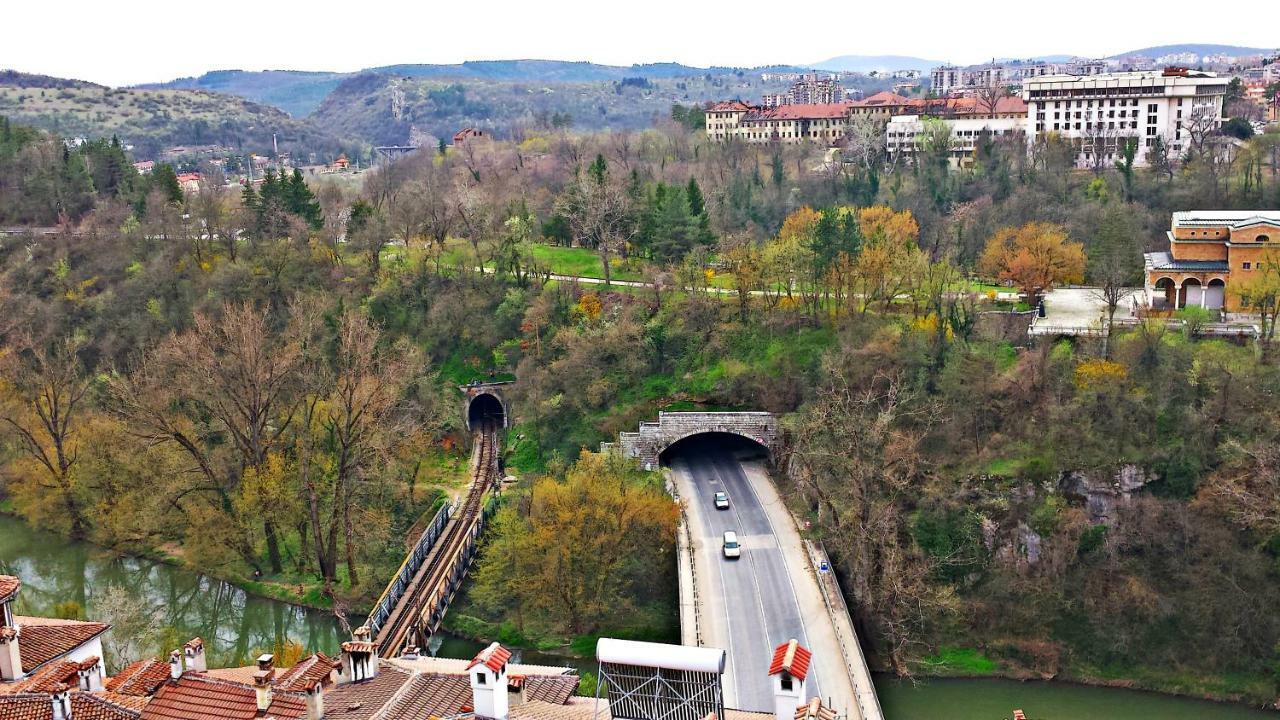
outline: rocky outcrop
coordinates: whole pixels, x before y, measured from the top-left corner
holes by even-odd
[[[1114,521],[1116,508],[1129,500],[1132,495],[1157,478],[1136,465],[1128,464],[1119,468],[1112,476],[1100,478],[1082,471],[1073,471],[1063,474],[1059,484],[1060,492],[1069,499],[1082,504],[1091,523],[1111,525]]]

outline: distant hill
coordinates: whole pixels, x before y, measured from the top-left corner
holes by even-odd
[[[861,72],[865,73],[873,71],[916,70],[927,72],[934,67],[945,64],[941,61],[932,60],[909,56],[885,55],[870,56],[858,55],[845,55],[815,63],[810,67],[814,69],[832,71]]]
[[[344,80],[308,119],[336,135],[360,139],[375,145],[403,144],[408,140],[411,128],[439,137],[449,137],[460,128],[474,126],[505,136],[515,126],[538,127],[546,124],[553,115],[570,116],[574,127],[591,130],[650,128],[656,118],[668,118],[673,102],[688,105],[735,98],[757,101],[763,93],[781,91],[787,83],[774,80],[764,83],[758,70],[722,73],[701,70],[700,74],[684,77],[650,77],[638,82],[617,80],[554,81],[539,73],[534,80],[516,81],[367,72]],[[643,77],[628,69],[628,78]],[[599,67],[576,72],[599,72]]]
[[[1207,55],[1222,54],[1236,56],[1261,55],[1267,55],[1275,53],[1278,48],[1253,48],[1230,45],[1210,44],[1173,44],[1137,49],[1111,56],[1111,58],[1120,58],[1135,55],[1142,55],[1155,58],[1163,55],[1185,53],[1194,53],[1201,56]]]
[[[239,97],[202,90],[114,89],[82,82],[14,73],[0,74],[0,115],[68,137],[92,138],[118,136],[122,142],[133,145],[138,158],[156,158],[163,149],[175,146],[220,146],[239,152],[270,152],[273,133],[278,137],[282,151],[316,152],[329,157],[345,147],[337,138],[308,121],[296,119],[276,108]]]
[[[350,75],[345,73],[274,70],[255,72],[239,70],[219,70],[206,73],[198,77],[182,78],[168,82],[143,85],[137,87],[149,89],[201,89],[229,94],[277,107],[295,117],[304,117],[314,110],[328,94]]]
[[[699,68],[676,63],[655,63],[614,66],[587,62],[520,59],[516,60],[470,61],[457,64],[399,64],[372,68],[356,73],[271,70],[267,71],[219,70],[196,77],[138,86],[149,89],[202,89],[231,94],[277,107],[296,117],[304,117],[315,111],[327,95],[345,81],[359,74],[373,74],[467,82],[478,80],[500,82],[567,83],[620,81],[626,78],[664,79],[759,72],[769,68],[744,69],[723,67]]]

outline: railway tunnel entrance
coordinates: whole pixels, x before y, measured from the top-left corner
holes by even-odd
[[[467,411],[468,426],[474,429],[479,427],[485,422],[491,422],[498,427],[505,427],[505,408],[499,399],[492,394],[482,393],[471,399]]]

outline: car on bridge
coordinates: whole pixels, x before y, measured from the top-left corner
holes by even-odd
[[[721,491],[714,494],[714,504],[717,510],[724,510],[729,508],[729,498],[726,492]]]
[[[722,549],[725,559],[736,559],[740,557],[741,553],[741,548],[735,532],[733,531],[725,531],[723,537],[723,545]]]

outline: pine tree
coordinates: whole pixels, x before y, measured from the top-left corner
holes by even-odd
[[[323,214],[319,204],[314,195],[307,185],[301,171],[295,168],[294,172],[288,183],[288,187],[286,191],[287,205],[289,211],[303,218],[312,229],[319,229],[323,223]]]
[[[704,197],[696,180],[697,179],[691,176],[685,190],[688,202],[690,213],[695,216],[704,214],[706,210]]]
[[[153,169],[150,180],[150,188],[159,190],[169,203],[180,204],[183,199],[183,192],[172,166],[168,164],[158,164]]]

